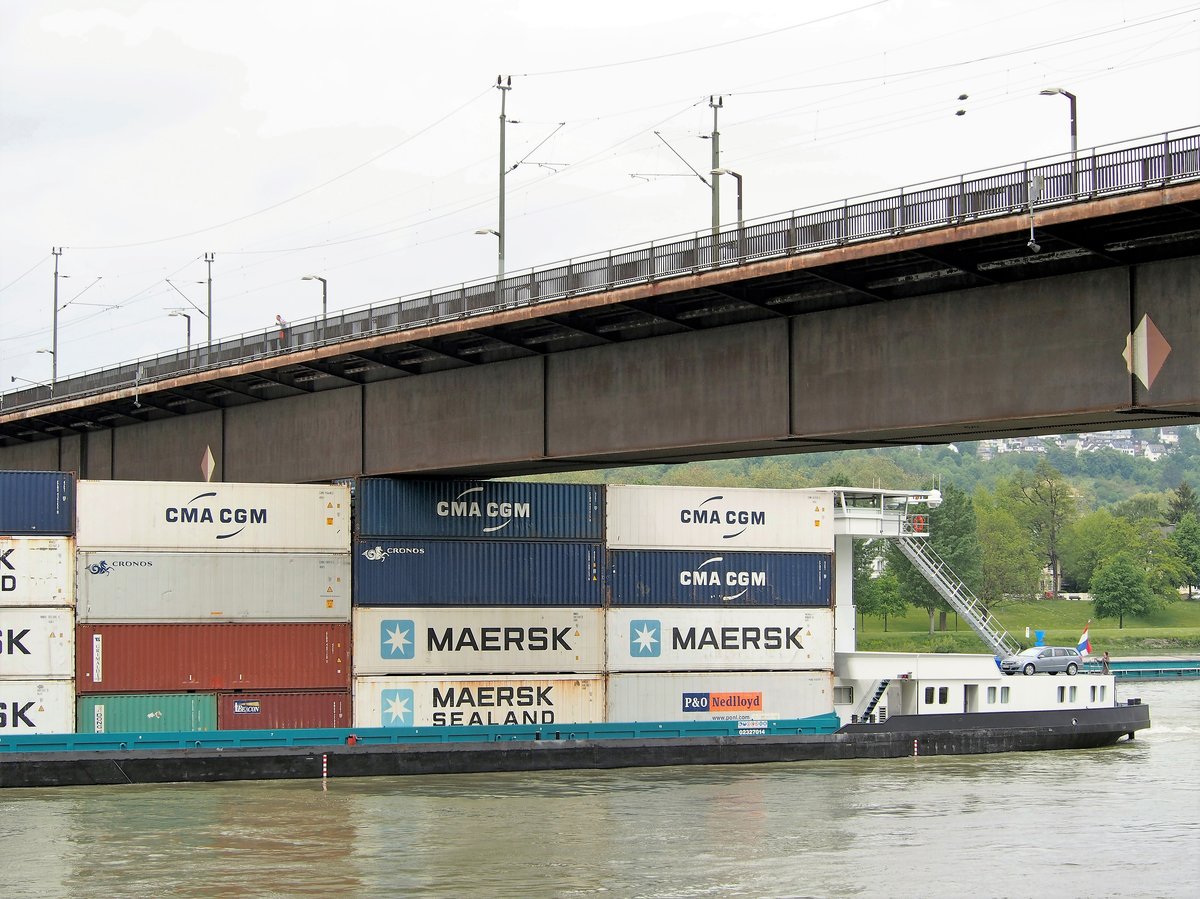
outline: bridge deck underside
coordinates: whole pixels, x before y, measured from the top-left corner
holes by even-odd
[[[0,416],[0,468],[73,469],[85,477],[196,479],[206,449],[217,459],[216,479],[230,481],[312,481],[363,474],[496,475],[738,456],[1186,423],[1200,418],[1200,183],[1047,211],[1036,223],[1041,253],[1028,251],[1028,216],[997,219],[590,294],[336,344]]]

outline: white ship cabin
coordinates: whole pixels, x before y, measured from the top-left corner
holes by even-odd
[[[1041,674],[1031,676],[1002,674],[992,656],[979,654],[936,654],[873,652],[839,652],[835,654],[834,710],[845,724],[863,720],[883,721],[890,715],[951,714],[985,712],[1017,712],[1054,709],[1112,708],[1116,703],[1113,675],[1081,673],[1074,676]]]

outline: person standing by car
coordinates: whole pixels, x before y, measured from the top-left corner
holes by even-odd
[[[1109,653],[1106,649],[1101,658],[1102,673],[1106,675],[1110,674],[1110,658]]]

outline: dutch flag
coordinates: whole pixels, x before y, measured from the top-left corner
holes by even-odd
[[[1086,656],[1091,653],[1091,649],[1089,633],[1090,629],[1090,622],[1086,625],[1077,645],[1077,649],[1081,656]]]

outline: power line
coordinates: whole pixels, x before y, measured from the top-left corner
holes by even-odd
[[[849,15],[887,3],[890,0],[876,0],[865,5],[781,28],[707,45],[652,56],[572,68],[529,73],[523,73],[521,77],[537,77],[599,70],[639,64],[712,50],[772,36]]]

